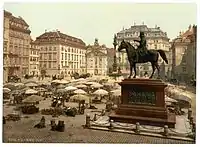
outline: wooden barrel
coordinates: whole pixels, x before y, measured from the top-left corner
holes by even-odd
[[[57,127],[57,129],[56,130],[60,132],[64,132],[65,128],[65,126],[64,121],[59,121]]]
[[[64,126],[64,121],[59,121],[58,124],[58,126]]]

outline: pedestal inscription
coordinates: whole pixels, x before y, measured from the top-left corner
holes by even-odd
[[[156,103],[156,93],[154,92],[149,92],[137,91],[133,90],[129,92],[128,97],[128,104],[132,104],[147,105],[155,105]]]

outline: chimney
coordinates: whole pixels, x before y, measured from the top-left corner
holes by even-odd
[[[45,34],[47,31],[47,29],[45,29]]]
[[[157,28],[157,25],[155,25],[155,28]]]
[[[183,35],[182,34],[181,30],[179,33],[179,36]]]

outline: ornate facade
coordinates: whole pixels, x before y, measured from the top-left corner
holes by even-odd
[[[179,36],[177,38],[173,39],[171,47],[172,49],[172,60],[173,58],[172,67],[172,72],[173,78],[175,78],[179,80],[180,81],[186,82],[190,80],[191,80],[192,77],[196,78],[196,40],[197,26],[193,25],[192,27],[191,24],[186,32],[180,32]]]
[[[87,48],[86,59],[87,57],[87,73],[90,73],[92,75],[99,75],[103,76],[107,75],[107,70],[108,72],[107,66],[108,68],[107,63],[107,49],[105,45],[99,45],[98,40],[99,39],[95,39],[94,45],[88,45]]]
[[[22,77],[24,75],[29,73],[29,46],[31,39],[30,35],[31,31],[29,30],[29,26],[25,21],[24,19],[20,17],[16,17],[12,15],[12,13],[5,11],[4,12],[4,35],[3,33],[4,39],[4,78],[6,82],[8,76],[16,75],[20,77]]]
[[[62,33],[60,31],[56,30],[51,32],[46,32],[35,39],[34,44],[40,49],[39,56],[39,61],[40,65],[39,69],[45,68],[48,75],[63,74],[67,76],[72,74],[76,72],[80,74],[86,72],[86,68],[85,53],[86,53],[85,44],[82,40]]]
[[[124,40],[129,42],[134,46],[137,48],[137,44],[133,41],[139,39],[140,30],[141,32],[142,30],[145,34],[147,41],[147,48],[150,49],[160,49],[164,50],[168,58],[169,62],[168,66],[167,64],[166,66],[160,56],[159,58],[159,65],[165,66],[162,68],[161,66],[161,74],[166,77],[167,71],[171,70],[171,65],[172,61],[171,56],[169,38],[167,37],[167,33],[162,31],[160,28],[160,27],[155,26],[155,28],[149,28],[145,25],[144,24],[142,25],[135,25],[128,29],[124,29],[121,31],[117,33],[117,41],[119,45],[124,38]],[[120,66],[122,73],[129,73],[129,64],[127,58],[127,56],[125,52],[119,53],[118,51],[117,55],[120,61]],[[152,69],[150,63],[145,63],[147,64],[138,64],[137,68],[138,72],[137,75],[140,76],[144,76],[145,71],[146,72],[150,75],[152,71]]]

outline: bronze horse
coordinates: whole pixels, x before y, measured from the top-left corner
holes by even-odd
[[[153,76],[156,68],[158,71],[158,78],[160,78],[160,71],[158,63],[158,59],[159,55],[160,53],[160,55],[165,62],[166,63],[168,64],[168,61],[165,52],[162,50],[156,50],[152,49],[147,51],[147,53],[142,56],[139,54],[139,50],[134,48],[130,43],[123,40],[118,48],[119,53],[122,49],[126,49],[126,51],[129,63],[130,63],[130,74],[128,78],[131,78],[132,74],[132,70],[134,67],[134,72],[135,74],[133,78],[136,78],[136,63],[143,63],[150,62],[152,66],[153,71],[150,77],[149,76],[150,80]],[[136,56],[138,56],[138,61],[136,60]]]

